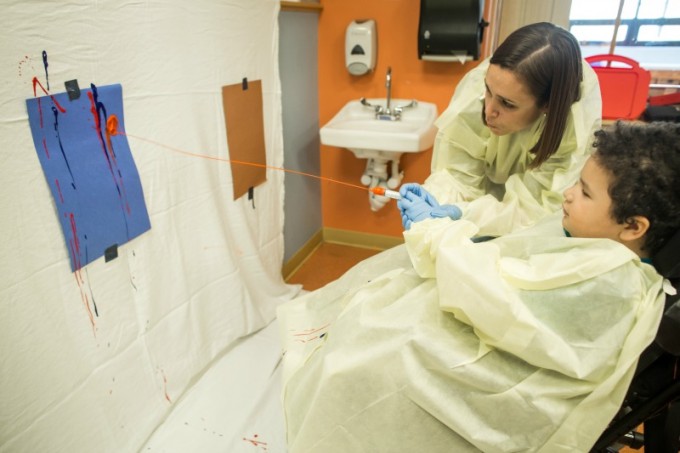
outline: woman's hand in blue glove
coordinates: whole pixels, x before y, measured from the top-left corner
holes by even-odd
[[[447,204],[448,205],[442,205],[438,208],[434,208],[430,213],[431,217],[436,218],[448,217],[454,220],[460,219],[462,215],[462,211],[459,207],[455,205],[451,205]]]
[[[411,183],[401,186],[399,193],[402,197],[397,204],[402,217],[402,224],[407,231],[413,222],[417,222],[429,218],[434,218],[449,217],[455,220],[459,219],[462,213],[458,207],[454,205],[439,205],[436,199],[419,184]]]
[[[439,204],[435,198],[425,189],[421,185],[417,183],[408,183],[400,186],[399,192],[402,198],[407,198],[412,201],[414,197],[420,198],[427,203],[432,207],[438,207]]]
[[[399,192],[402,198],[397,203],[402,219],[402,223],[405,229],[409,229],[412,222],[422,220],[429,217],[429,214],[432,208],[440,206],[434,197],[419,184],[413,183],[401,185]]]

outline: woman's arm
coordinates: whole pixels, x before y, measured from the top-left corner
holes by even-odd
[[[457,87],[447,109],[437,120],[435,124],[439,128],[434,144],[431,168],[432,174],[443,173],[444,177],[439,179],[436,184],[442,203],[452,203],[474,199],[484,194],[487,140],[491,134],[482,121],[482,115],[484,91],[484,79],[488,66],[488,59],[465,75]]]

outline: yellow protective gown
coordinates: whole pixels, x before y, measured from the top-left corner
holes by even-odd
[[[361,262],[336,282],[281,306],[278,313],[285,347],[283,398],[290,452],[388,453],[403,452],[587,452],[622,403],[640,352],[652,341],[663,309],[662,278],[624,246],[609,240],[565,238],[558,218],[550,217],[532,228],[485,243],[472,243],[468,238],[478,233],[473,223],[432,218],[416,224],[405,234],[407,243]]]
[[[583,77],[580,100],[573,104],[561,144],[557,151],[537,169],[527,169],[535,156],[529,152],[537,142],[544,127],[545,117],[541,117],[525,130],[499,137],[492,134],[482,121],[483,100],[485,91],[484,79],[489,63],[487,59],[463,78],[457,87],[448,108],[435,123],[439,129],[434,146],[431,174],[423,185],[442,204],[457,204],[463,210],[463,217],[479,226],[481,235],[499,236],[531,225],[544,216],[560,209],[563,191],[576,181],[586,157],[590,154],[594,130],[601,128],[601,98],[597,76],[587,62],[583,61]]]

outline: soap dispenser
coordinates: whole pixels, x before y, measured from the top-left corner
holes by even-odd
[[[351,22],[346,31],[345,48],[346,67],[350,74],[357,76],[365,74],[374,69],[376,61],[377,47],[377,41],[375,20],[359,20]]]

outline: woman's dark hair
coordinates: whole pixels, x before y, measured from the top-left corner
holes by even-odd
[[[571,107],[580,97],[580,83],[583,77],[581,53],[578,42],[571,33],[551,23],[541,22],[522,27],[510,34],[494,53],[490,60],[490,64],[495,64],[514,73],[525,85],[536,100],[539,108],[547,108],[545,126],[538,141],[530,151],[536,155],[530,168],[538,167],[557,151],[562,139]]]
[[[645,236],[644,250],[653,256],[680,227],[680,124],[658,122],[645,124],[633,123],[626,123],[619,121],[611,128],[595,132],[595,144],[596,150],[593,157],[602,168],[609,172],[611,179],[608,192],[612,201],[611,216],[619,223],[630,223],[633,216],[644,216],[649,220],[650,226]]]

